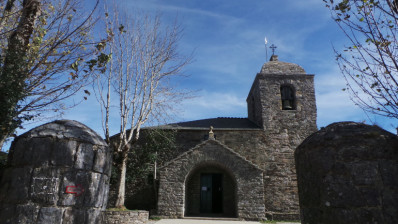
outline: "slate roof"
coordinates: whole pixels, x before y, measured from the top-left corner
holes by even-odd
[[[159,126],[156,128],[173,129],[204,129],[208,130],[212,125],[214,129],[231,129],[244,130],[242,129],[251,130],[261,130],[261,128],[247,118],[239,118],[221,117],[217,117],[219,118],[214,118],[198,120],[183,122],[175,123]]]

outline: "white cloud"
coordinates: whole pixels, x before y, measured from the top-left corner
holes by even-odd
[[[180,14],[188,14],[192,17],[192,14],[204,17],[211,17],[220,21],[226,21],[230,23],[232,22],[232,23],[240,21],[241,19],[236,17],[223,14],[219,13],[215,13],[207,10],[203,10],[194,8],[185,7],[173,5],[169,3],[167,4],[163,4],[162,1],[137,1],[133,2],[128,0],[124,0],[131,6],[128,7],[133,8],[137,8],[146,10],[151,11],[155,10],[159,10],[162,12],[172,12]]]

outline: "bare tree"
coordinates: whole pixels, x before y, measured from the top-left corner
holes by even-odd
[[[336,58],[341,70],[345,77],[347,82],[347,88],[342,90],[349,90],[352,100],[364,110],[380,115],[393,118],[398,119],[398,32],[398,7],[396,0],[342,0],[338,1],[328,0],[324,0],[326,6],[330,8],[332,16],[351,44],[341,53],[336,50]]]
[[[114,165],[118,168],[117,189],[117,199],[115,207],[123,207],[125,198],[125,187],[126,167],[129,153],[139,138],[142,126],[148,121],[164,118],[172,107],[176,105],[187,96],[186,92],[176,89],[173,83],[174,77],[180,76],[182,68],[189,63],[190,57],[181,56],[176,47],[181,36],[181,29],[176,25],[168,27],[162,26],[160,16],[137,15],[133,18],[124,16],[115,9],[112,13],[106,14],[106,31],[110,40],[106,48],[106,55],[113,55],[105,72],[100,74],[96,82],[96,93],[102,106],[103,126],[106,140],[114,149]],[[110,120],[111,110],[118,108],[120,119],[119,124],[120,132],[114,139],[110,140],[109,125],[115,126]]]
[[[95,50],[93,40],[89,34],[94,24],[93,13],[98,4],[98,0],[92,10],[88,12],[83,11],[83,1],[79,0],[26,0],[22,1],[9,0],[0,2],[0,8],[3,12],[0,18],[0,142],[0,148],[6,139],[15,132],[16,128],[20,127],[24,121],[31,120],[46,111],[59,112],[67,107],[62,101],[73,95],[87,84],[87,77],[90,73],[87,69],[85,73],[82,68],[89,65],[83,61],[93,57]]]

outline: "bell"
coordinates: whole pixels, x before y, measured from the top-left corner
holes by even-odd
[[[283,100],[282,103],[282,109],[286,110],[290,110],[293,109],[292,102],[289,100]]]

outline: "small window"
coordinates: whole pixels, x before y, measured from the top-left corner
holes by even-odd
[[[295,108],[295,96],[293,88],[289,86],[281,86],[280,90],[281,92],[282,110],[294,110]]]

